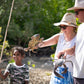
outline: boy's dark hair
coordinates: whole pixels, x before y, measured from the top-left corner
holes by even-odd
[[[17,46],[12,49],[12,53],[14,53],[14,50],[17,50],[20,54],[21,52],[21,56],[25,55],[25,53],[23,47],[19,47]]]

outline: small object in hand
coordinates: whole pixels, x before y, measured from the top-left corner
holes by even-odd
[[[38,47],[38,43],[42,42],[44,38],[40,38],[40,35],[38,34],[36,34],[32,36],[31,39],[28,44],[28,48],[24,48],[25,51],[29,51],[27,50],[34,52],[32,53],[37,53],[33,50],[37,49],[35,48]]]
[[[54,72],[55,75],[60,78],[65,78],[58,73],[56,71],[58,67],[63,65],[65,69],[64,70],[62,73],[63,74],[67,72],[67,68],[65,64],[64,63],[66,62],[65,59],[59,59],[55,61]]]
[[[64,55],[63,53],[60,57],[60,59],[63,59]]]

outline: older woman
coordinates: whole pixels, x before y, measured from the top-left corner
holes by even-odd
[[[72,13],[66,13],[63,17],[61,21],[61,22],[53,24],[56,26],[60,26],[59,27],[61,30],[61,32],[53,36],[48,39],[43,41],[43,43],[39,43],[38,46],[39,47],[41,47],[39,48],[49,46],[57,44],[55,55],[55,59],[58,59],[56,56],[59,52],[65,49],[73,47],[75,45],[76,33],[77,28],[75,15]],[[73,84],[73,79],[72,74],[73,68],[71,63],[66,63],[67,69],[68,67],[68,72],[65,74],[63,74],[61,75],[65,77],[63,79],[58,77],[53,73],[52,74],[50,84]],[[67,55],[66,58],[67,59],[73,62],[74,62],[75,59],[74,56],[71,56]],[[58,73],[61,74],[60,71],[64,70],[64,67],[59,67],[58,69]]]

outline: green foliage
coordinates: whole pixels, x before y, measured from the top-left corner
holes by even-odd
[[[79,20],[80,19],[76,18],[76,23],[79,27],[80,24]]]
[[[46,73],[47,76],[51,76],[51,73],[47,72]]]
[[[14,63],[15,62],[14,59],[12,59],[8,62],[10,63]]]
[[[32,64],[32,67],[35,68],[35,64]]]
[[[8,34],[7,39],[8,39],[10,44],[17,45],[19,45],[26,46],[30,38],[33,34],[38,33],[43,37],[46,39],[55,34],[59,32],[60,31],[58,27],[54,27],[53,24],[54,23],[59,22],[63,16],[67,11],[66,9],[73,6],[74,4],[74,0],[15,0],[14,8],[13,11],[11,20],[10,25],[8,30]],[[12,0],[1,0],[0,9],[0,19],[1,17],[0,25],[2,25],[3,29],[2,35],[3,34],[4,36],[6,26],[8,21],[9,14],[11,6]]]
[[[26,62],[29,64],[27,65],[31,65],[31,62],[30,61]]]
[[[2,37],[1,33],[2,27],[0,27],[0,42],[2,42],[3,35]]]
[[[3,39],[2,41],[3,38],[2,33],[1,35],[2,27],[0,27],[0,55],[2,50],[3,44]],[[9,51],[8,53],[6,48],[9,47],[8,41],[5,41],[4,45],[4,49],[3,54],[7,55],[8,57],[9,55]]]
[[[33,67],[34,68],[35,68],[35,64],[32,64],[31,61],[28,61],[27,63],[28,65]]]
[[[50,56],[53,62],[54,62],[55,54],[51,54],[51,56]]]

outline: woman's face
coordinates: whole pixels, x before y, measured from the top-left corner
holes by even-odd
[[[74,31],[74,27],[72,26],[60,25],[60,27],[61,31],[65,34],[73,33]]]

